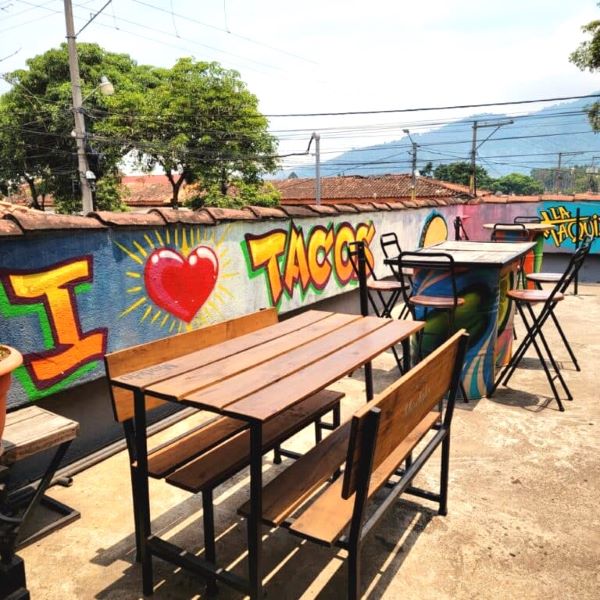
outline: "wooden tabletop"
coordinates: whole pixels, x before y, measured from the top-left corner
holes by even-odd
[[[546,223],[536,223],[523,223],[523,225],[527,231],[540,232],[549,231],[555,229],[556,226],[554,224]],[[518,231],[523,228],[521,228],[520,224],[501,224],[487,223],[483,225],[483,228],[488,229],[494,229],[495,226],[497,230],[508,231]]]
[[[535,246],[535,242],[482,242],[460,241],[446,241],[439,244],[425,248],[421,248],[415,251],[426,260],[429,253],[442,252],[449,254],[453,257],[456,265],[467,266],[480,265],[503,266],[519,258]]]
[[[113,378],[111,384],[133,390],[141,390],[150,395],[243,419],[265,421],[358,368],[390,347],[404,340],[424,326],[422,322],[378,318],[311,310],[277,324],[161,364]]]

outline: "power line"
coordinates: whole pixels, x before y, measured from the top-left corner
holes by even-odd
[[[277,118],[284,117],[288,118],[295,117],[338,116],[366,115],[371,114],[385,114],[415,112],[442,110],[451,110],[471,108],[479,108],[499,106],[517,105],[560,101],[590,98],[599,98],[600,94],[592,94],[588,95],[560,97],[538,99],[487,103],[428,107],[417,107],[411,108],[391,109],[360,111],[325,112],[317,113],[300,113],[270,114],[265,116],[269,118]]]

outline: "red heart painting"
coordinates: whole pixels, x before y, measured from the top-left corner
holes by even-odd
[[[144,272],[146,291],[154,303],[178,318],[189,323],[204,304],[214,289],[218,275],[218,259],[212,249],[205,246],[198,246],[185,258],[176,250],[168,248],[161,248],[153,251],[145,265]]]

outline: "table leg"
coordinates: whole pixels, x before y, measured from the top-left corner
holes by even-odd
[[[148,476],[146,416],[144,393],[136,390],[134,394],[135,424],[135,444],[137,464],[133,486],[138,512],[136,516],[138,528],[140,535],[140,554],[142,567],[143,587],[143,595],[151,595],[153,591],[152,557],[148,547],[148,539],[151,534]]]
[[[250,515],[248,521],[248,556],[250,591],[250,599],[255,600],[262,599],[262,548],[261,527],[262,505],[262,422],[252,422],[250,426]]]
[[[373,385],[372,364],[373,363],[369,362],[364,365],[365,378],[366,396],[367,401],[372,400],[374,395]]]
[[[402,356],[403,364],[403,373],[406,374],[411,368],[411,342],[409,337],[402,340],[403,358]]]

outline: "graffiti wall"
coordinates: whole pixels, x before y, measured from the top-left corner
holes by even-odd
[[[544,202],[539,212],[542,221],[554,225],[554,229],[545,235],[545,245],[547,250],[574,250],[578,236],[580,241],[591,235],[593,239],[591,253],[600,253],[600,202],[570,202],[566,203],[556,202]],[[578,231],[577,216],[578,209],[580,217]]]
[[[347,253],[350,242],[364,240],[378,275],[388,276],[379,244],[379,234],[395,230],[404,248],[413,248],[422,243],[444,235],[458,208],[449,206],[447,212],[424,209],[372,212],[297,219],[241,221],[211,225],[174,224],[152,227],[77,230],[0,238],[0,340],[21,350],[25,358],[24,365],[16,371],[8,405],[14,406],[30,402],[104,375],[103,356],[107,352],[172,335],[273,305],[281,314],[354,289],[358,285]]]
[[[485,223],[512,223],[515,217],[524,216],[538,216],[542,222],[552,225],[553,229],[543,234],[543,252],[570,252],[574,250],[577,233],[576,218],[578,208],[580,215],[580,225],[579,236],[581,241],[586,235],[591,235],[594,239],[592,246],[592,253],[600,253],[600,202],[589,201],[545,202],[481,204],[464,206],[463,216],[465,228],[469,235],[470,239],[481,241],[490,239],[491,230],[484,228]]]

